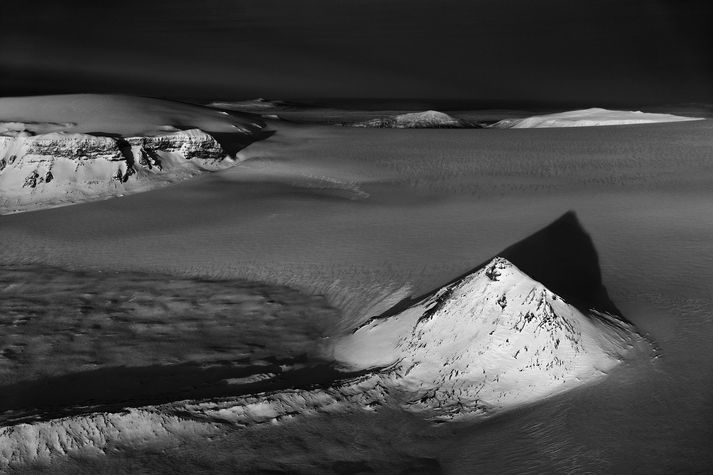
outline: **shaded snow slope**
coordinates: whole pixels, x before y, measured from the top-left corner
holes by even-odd
[[[21,211],[115,196],[147,189],[188,178],[202,172],[226,168],[234,163],[230,156],[239,148],[255,140],[264,124],[250,117],[233,116],[199,107],[159,100],[118,96],[86,95],[70,95],[0,99],[0,120],[11,119],[0,124],[0,213]],[[196,124],[211,129],[210,133],[198,128]]]
[[[439,111],[429,110],[429,111],[409,113],[372,119],[366,121],[347,124],[354,127],[375,128],[454,128],[463,127],[461,121],[449,115]]]
[[[598,108],[585,109],[517,119],[504,119],[490,126],[496,128],[541,128],[574,127],[638,124],[668,122],[674,122],[696,120],[702,119],[657,113],[646,113],[638,111],[621,111]]]
[[[585,231],[575,212],[569,211],[545,227],[501,251],[498,255],[510,261],[531,278],[537,281],[584,313],[592,308],[615,315],[621,315],[620,311],[611,300],[603,283],[598,254],[591,236]]]

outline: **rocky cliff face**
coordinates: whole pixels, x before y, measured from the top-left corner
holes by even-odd
[[[58,158],[64,158],[74,160],[99,160],[117,161],[126,159],[119,147],[115,138],[73,133],[50,133],[41,135],[24,137],[25,153],[23,158],[29,162],[50,162]]]
[[[218,142],[209,134],[199,129],[192,129],[163,135],[143,137],[130,137],[125,141],[133,147],[140,147],[141,152],[147,153],[158,152],[177,153],[189,160],[194,158],[209,159],[221,159],[226,156],[226,153]]]
[[[100,136],[88,134],[55,132],[37,135],[24,131],[0,136],[0,212],[9,212],[37,207],[118,195],[190,177],[202,171],[224,168],[232,165],[232,160],[213,136],[199,129],[191,129],[157,135],[128,137]]]

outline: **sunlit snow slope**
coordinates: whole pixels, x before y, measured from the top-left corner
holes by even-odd
[[[616,365],[631,347],[629,326],[611,315],[592,311],[586,315],[540,284],[523,273],[506,259],[496,258],[483,268],[441,289],[396,315],[372,319],[335,345],[335,358],[354,370],[381,367],[389,368],[383,373],[384,384],[397,391],[406,408],[435,410],[440,415],[505,409],[530,402],[599,378]]]
[[[515,119],[504,119],[490,126],[496,128],[546,128],[599,126],[655,123],[666,122],[674,122],[696,120],[702,119],[657,113],[646,113],[639,111],[621,111],[598,108],[590,108],[559,113]]]

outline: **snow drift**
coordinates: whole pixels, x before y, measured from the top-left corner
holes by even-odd
[[[655,123],[666,122],[674,122],[696,120],[702,119],[657,113],[646,113],[639,111],[626,111],[610,110],[599,108],[586,109],[515,119],[504,119],[490,126],[496,128],[546,128],[599,126]]]

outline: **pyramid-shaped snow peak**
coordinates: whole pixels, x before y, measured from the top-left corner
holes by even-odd
[[[610,315],[593,311],[586,315],[523,273],[506,259],[496,258],[484,267],[440,289],[399,313],[383,318],[374,318],[334,345],[335,358],[347,367],[354,369],[381,368],[385,385],[400,393],[405,408],[432,409],[444,415],[497,410],[531,402],[602,376],[616,365],[633,344],[633,334],[629,325]]]

